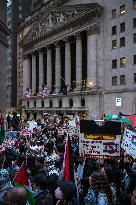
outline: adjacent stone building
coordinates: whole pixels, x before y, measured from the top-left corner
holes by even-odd
[[[7,1],[5,0],[1,0],[0,5],[0,109],[3,113],[4,115],[6,112],[6,82],[6,78],[7,60],[7,48],[8,46],[7,41],[7,37],[9,34],[9,29],[8,31],[6,24],[7,26]]]
[[[7,87],[7,97],[6,102],[7,108],[7,112],[14,110],[17,106],[17,31],[18,25],[26,16],[30,15],[31,11],[31,8],[32,0],[11,0],[8,2],[7,15],[7,25],[8,27],[11,31],[12,35],[8,37],[8,43],[7,58],[8,62],[7,73],[7,83],[6,81]]]
[[[40,7],[20,25],[18,35],[19,53],[18,62],[18,101],[22,98],[22,103],[25,107],[25,112],[28,118],[32,117],[36,118],[37,114],[41,112],[72,114],[78,113],[81,116],[86,114],[89,119],[96,115],[100,115],[104,113],[117,113],[121,111],[126,114],[136,113],[136,49],[135,45],[136,41],[136,0],[119,1],[103,0],[77,0],[53,1],[49,1],[44,1]],[[48,94],[44,98],[40,94],[44,84],[46,86]],[[32,89],[32,97],[25,97],[26,89]],[[120,106],[116,106],[117,97],[121,101]],[[67,92],[64,92],[64,87]]]

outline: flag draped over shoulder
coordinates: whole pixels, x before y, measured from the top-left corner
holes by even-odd
[[[18,187],[23,186],[27,189],[28,196],[26,197],[28,197],[28,201],[30,205],[35,205],[35,202],[34,197],[32,191],[32,189],[29,179],[28,180],[26,169],[24,163],[20,168],[18,172],[18,173],[14,179],[13,184],[13,185],[17,187],[18,185]]]
[[[65,148],[64,161],[64,180],[74,180],[74,167],[73,160],[72,151],[70,138],[69,136],[66,142]]]

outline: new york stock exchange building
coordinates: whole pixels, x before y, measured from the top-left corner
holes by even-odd
[[[112,38],[111,34],[112,26],[112,21],[111,17],[113,9],[109,3],[107,4],[108,12],[104,7],[103,1],[82,0],[65,0],[60,4],[56,4],[51,1],[44,3],[41,7],[36,10],[21,23],[18,30],[18,103],[21,99],[24,110],[28,118],[36,118],[39,113],[43,113],[71,115],[87,116],[88,119],[95,115],[101,116],[104,113],[117,113],[120,111],[130,115],[135,111],[134,99],[135,93],[134,88],[129,91],[126,84],[118,85],[115,78],[119,72],[115,75],[112,70],[112,65],[114,57],[112,54],[112,48],[116,52],[112,44]],[[129,94],[129,104],[126,99],[119,108],[116,105],[116,99],[118,98],[122,100]]]

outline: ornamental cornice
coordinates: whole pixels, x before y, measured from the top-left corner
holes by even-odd
[[[93,24],[93,25],[87,28],[86,31],[88,36],[99,33],[100,31],[100,26],[97,24]]]
[[[68,8],[65,7],[60,9],[50,9],[49,12],[44,15],[41,20],[38,21],[28,33],[20,43],[20,46],[24,48],[28,46],[30,47],[34,42],[38,42],[55,34],[59,32],[60,31],[70,28],[75,27],[78,25],[84,24],[87,20],[94,19],[102,14],[102,7],[100,6],[95,8],[90,9],[89,7],[85,8],[79,7],[81,8],[76,9],[72,7]]]

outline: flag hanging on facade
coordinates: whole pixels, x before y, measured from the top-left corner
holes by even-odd
[[[25,97],[30,98],[32,94],[32,92],[30,88],[26,88],[26,90]]]
[[[43,85],[42,83],[42,88],[40,92],[40,95],[43,97],[47,96],[49,93],[47,88],[44,83]]]
[[[35,202],[34,197],[32,191],[32,189],[29,179],[28,180],[26,169],[24,163],[20,168],[18,172],[18,173],[13,181],[13,185],[17,187],[18,185],[18,187],[23,186],[27,189],[28,196],[26,197],[28,197],[28,201],[30,205],[35,205]]]

